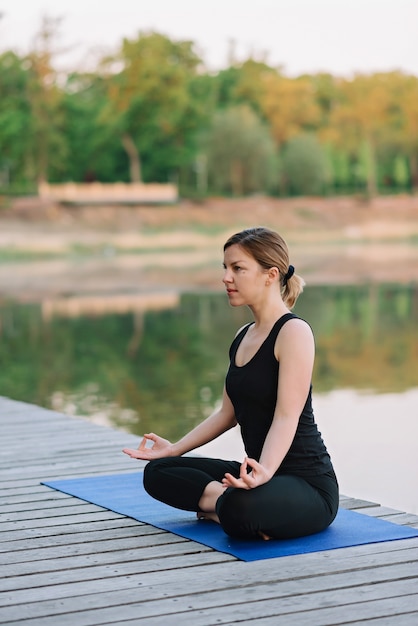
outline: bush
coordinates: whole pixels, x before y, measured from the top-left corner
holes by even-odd
[[[284,183],[290,193],[298,195],[303,195],[316,194],[321,192],[329,177],[327,162],[324,150],[314,136],[305,134],[297,136],[288,141],[284,149],[281,164]]]

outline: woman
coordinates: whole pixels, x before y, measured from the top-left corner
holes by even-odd
[[[130,457],[150,461],[144,469],[144,487],[151,496],[174,507],[197,512],[198,517],[217,521],[228,535],[240,538],[284,539],[312,534],[324,529],[334,520],[338,507],[338,485],[331,461],[314,420],[311,399],[311,381],[314,358],[314,340],[309,324],[289,312],[305,285],[289,263],[287,245],[280,235],[266,228],[259,227],[242,231],[229,238],[224,247],[224,283],[230,303],[233,307],[247,305],[253,313],[254,321],[239,330],[230,348],[230,360],[221,406],[204,421],[176,443],[171,443],[153,433],[145,434],[137,450],[123,449]],[[239,423],[247,456],[242,463],[182,455],[216,438]]]

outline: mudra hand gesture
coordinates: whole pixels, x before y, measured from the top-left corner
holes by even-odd
[[[171,442],[153,433],[144,434],[138,449],[123,448],[123,452],[133,458],[144,460],[150,460],[172,456],[172,446]],[[147,442],[151,441],[154,444],[150,447],[147,447]]]
[[[236,478],[227,472],[222,481],[223,487],[232,487],[246,489],[253,489],[269,481],[271,477],[266,468],[254,459],[246,458],[240,467],[240,477]],[[252,468],[250,472],[248,472],[248,468]]]

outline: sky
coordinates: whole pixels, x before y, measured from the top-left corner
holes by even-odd
[[[323,71],[342,76],[350,76],[357,72],[365,73],[398,70],[418,76],[418,0],[212,0],[205,2],[201,0],[0,0],[0,51],[12,49],[20,53],[28,52],[43,15],[62,18],[59,27],[58,63],[64,69],[86,69],[93,66],[96,58],[103,54],[115,51],[124,37],[135,38],[140,31],[157,31],[177,40],[193,40],[208,69],[215,71],[228,66],[231,48],[238,61],[252,56],[264,60],[273,66],[281,66],[285,74],[292,76]]]

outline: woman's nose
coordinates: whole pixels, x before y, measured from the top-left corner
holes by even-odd
[[[225,270],[224,273],[223,280],[222,278],[223,283],[227,283],[231,282],[231,275],[229,271],[227,270]]]

